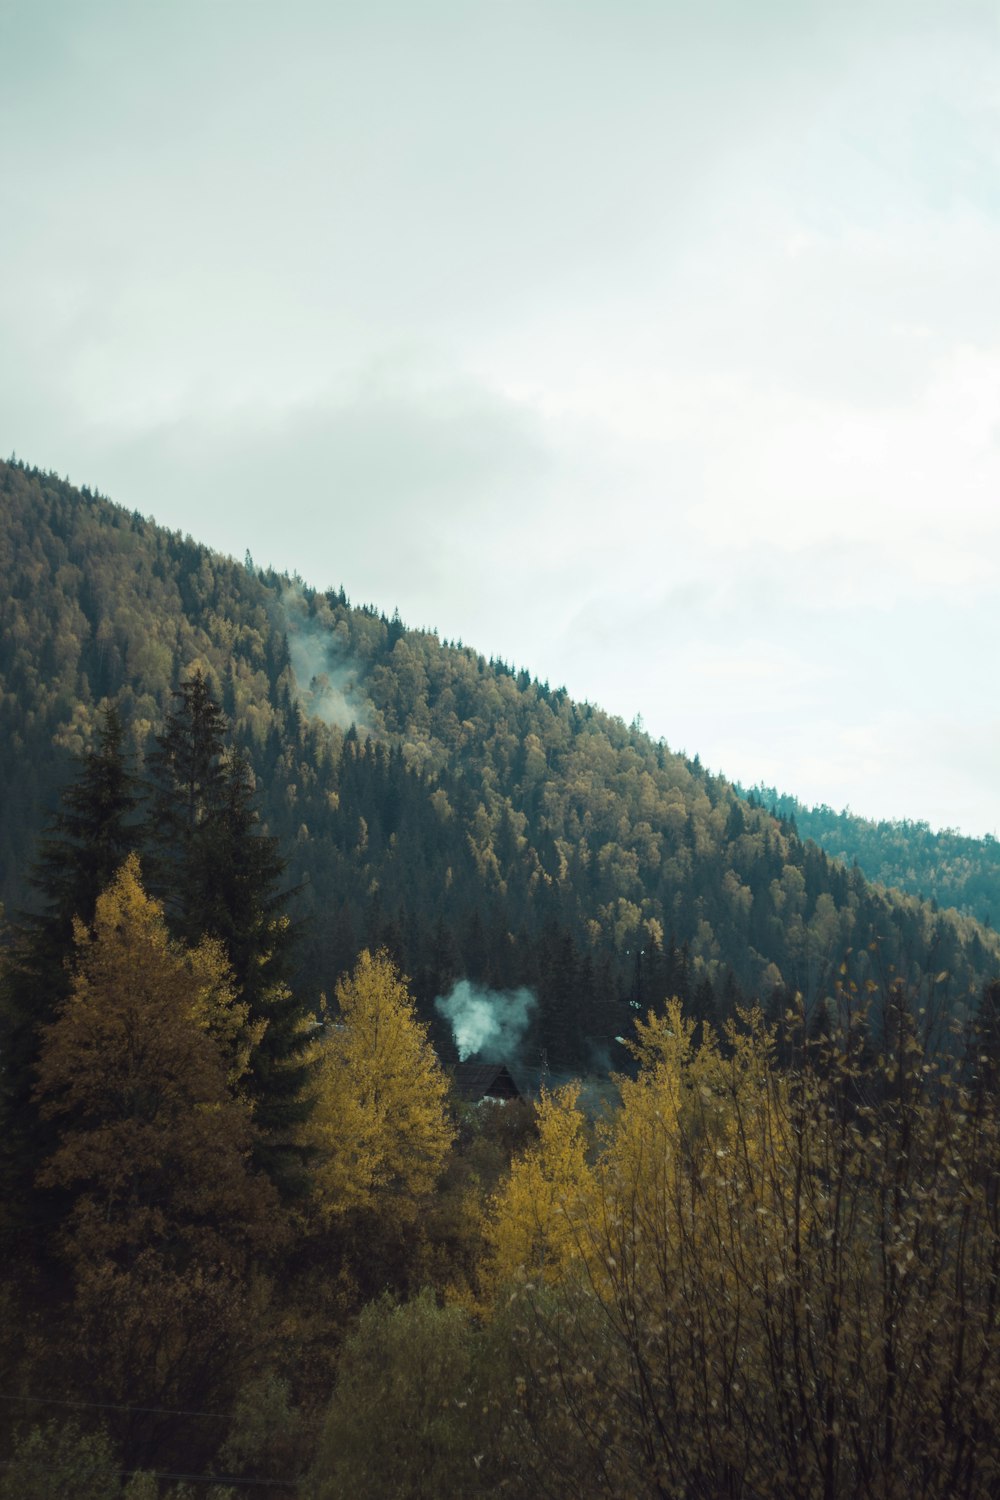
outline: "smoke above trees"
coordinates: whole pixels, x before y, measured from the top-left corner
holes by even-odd
[[[497,991],[475,985],[465,978],[455,983],[448,995],[436,997],[435,1010],[450,1023],[460,1061],[477,1056],[488,1062],[516,1062],[537,1002],[535,995],[527,988]]]
[[[332,727],[365,729],[367,700],[359,685],[359,667],[346,653],[344,644],[335,631],[326,628],[310,615],[302,589],[291,583],[282,590],[281,602],[284,613],[289,655],[295,679],[298,701],[305,712]]]

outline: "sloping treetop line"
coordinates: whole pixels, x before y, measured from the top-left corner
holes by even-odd
[[[345,598],[236,564],[53,479],[0,467],[0,753],[5,779],[4,878],[19,912],[0,956],[0,1443],[0,1500],[70,1494],[104,1500],[181,1500],[178,1478],[332,1499],[460,1495],[495,1500],[659,1500],[668,1495],[990,1500],[997,1492],[1000,995],[997,936],[967,917],[873,887],[722,780],[587,704]]]
[[[934,980],[936,1003],[964,1003],[1000,965],[1000,941],[970,918],[879,889],[800,838],[790,824],[738,798],[731,785],[642,732],[515,669],[348,599],[224,557],[92,494],[16,464],[0,464],[0,612],[0,774],[9,793],[0,830],[0,889],[9,909],[22,905],[33,843],[70,772],[70,756],[92,742],[102,704],[114,700],[142,771],[174,704],[173,691],[199,669],[223,710],[230,737],[256,784],[263,829],[289,854],[299,993],[316,996],[350,968],[361,948],[385,946],[412,977],[418,1009],[447,1055],[450,1032],[432,1003],[463,977],[504,992],[529,987],[539,998],[524,1046],[554,1070],[606,1065],[632,1002],[644,1006],[676,993],[696,1014],[725,1015],[741,997],[820,996],[842,964],[856,984],[890,968],[915,986]]]

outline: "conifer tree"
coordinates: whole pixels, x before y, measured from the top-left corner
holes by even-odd
[[[33,883],[46,899],[47,911],[32,924],[44,937],[46,949],[59,948],[60,967],[72,944],[74,916],[88,924],[92,921],[97,899],[140,840],[135,814],[139,803],[139,786],[125,744],[125,729],[116,704],[106,707],[94,749],[84,757],[78,778],[66,787],[50,835],[43,840]]]
[[[260,1041],[251,1052],[245,1090],[253,1102],[259,1137],[258,1156],[279,1179],[293,1176],[298,1153],[288,1143],[288,1131],[307,1117],[309,1107],[305,1089],[310,1068],[306,1058],[309,1014],[287,983],[288,958],[293,935],[280,882],[287,866],[275,838],[261,833],[254,798],[253,776],[248,760],[237,751],[224,762],[218,809],[204,825],[190,869],[190,900],[202,930],[221,940],[252,1021],[266,1023]]]
[[[290,1143],[291,1130],[309,1113],[305,1092],[308,1067],[305,1057],[307,1015],[304,1004],[290,990],[285,978],[292,927],[283,910],[286,894],[279,887],[287,862],[280,854],[277,840],[260,832],[251,767],[243,754],[226,750],[227,723],[200,668],[177,691],[178,705],[169,717],[150,760],[153,776],[149,832],[159,852],[154,869],[174,932],[189,944],[206,934],[220,940],[252,1024],[267,1023],[251,1054],[245,1090],[253,1104],[258,1134],[257,1159],[288,1188],[298,1179],[302,1153]]]
[[[23,1230],[32,1225],[42,1233],[54,1207],[48,1196],[35,1191],[34,1176],[52,1132],[40,1118],[33,1097],[41,1029],[50,1022],[69,990],[69,964],[74,942],[74,920],[90,926],[99,896],[138,841],[138,786],[125,745],[125,730],[116,705],[106,708],[94,748],[83,757],[78,775],[63,791],[61,805],[43,842],[31,881],[41,900],[41,909],[21,919],[0,978],[0,1183],[7,1229]]]
[[[191,898],[190,878],[198,857],[198,844],[204,841],[204,828],[218,812],[222,800],[223,756],[227,723],[200,667],[174,693],[179,702],[169,715],[150,758],[151,796],[147,822],[148,839],[156,853],[152,866],[152,883],[164,900],[169,916],[179,935],[190,941],[196,937],[199,915]]]

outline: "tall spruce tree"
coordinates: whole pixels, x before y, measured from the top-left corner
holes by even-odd
[[[202,671],[198,668],[174,693],[176,704],[157,739],[149,761],[151,791],[146,830],[153,855],[148,883],[163,900],[176,935],[189,942],[197,939],[201,914],[190,888],[190,876],[199,859],[199,848],[206,842],[206,830],[217,815],[223,800],[223,760],[227,723]]]
[[[253,1102],[260,1141],[258,1156],[275,1178],[286,1178],[297,1154],[287,1143],[289,1129],[305,1120],[309,1109],[306,1093],[309,1066],[305,1057],[310,1015],[288,986],[288,961],[294,932],[285,909],[288,894],[281,884],[287,865],[276,839],[260,832],[252,769],[245,756],[235,751],[224,761],[218,806],[203,826],[189,870],[191,905],[200,907],[201,930],[219,938],[227,953],[242,1000],[247,1004],[251,1022],[265,1020],[266,1030],[251,1054],[244,1089]]]
[[[34,1191],[35,1173],[50,1144],[52,1127],[40,1118],[34,1097],[41,1028],[51,1022],[70,991],[69,965],[74,949],[74,918],[91,926],[98,898],[138,843],[139,784],[126,748],[125,730],[116,705],[105,709],[94,748],[83,756],[78,775],[65,787],[58,810],[42,843],[31,881],[38,897],[38,910],[20,918],[0,976],[0,1191],[8,1230],[41,1233],[55,1209],[48,1196]]]
[[[248,1007],[250,1024],[266,1021],[264,1032],[251,1051],[249,1069],[242,1086],[254,1105],[258,1160],[281,1186],[290,1190],[300,1181],[301,1151],[291,1143],[291,1132],[308,1115],[306,1051],[309,1015],[286,983],[292,928],[284,909],[288,894],[280,886],[286,866],[276,839],[260,832],[250,765],[243,754],[226,750],[227,723],[202,673],[198,671],[177,690],[178,706],[169,717],[150,761],[153,780],[148,827],[158,852],[153,874],[175,935],[190,944],[209,934],[222,942],[240,998]]]
[[[136,849],[139,833],[136,817],[141,792],[125,742],[125,729],[117,706],[107,706],[98,731],[96,747],[83,757],[79,776],[66,787],[50,833],[42,842],[33,883],[46,899],[46,910],[30,921],[44,937],[47,950],[58,947],[60,967],[72,943],[72,917],[78,917],[89,926],[92,922],[98,896],[110,884],[128,855]]]

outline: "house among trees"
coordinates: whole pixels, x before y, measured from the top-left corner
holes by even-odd
[[[506,1101],[521,1098],[521,1092],[504,1063],[485,1062],[477,1059],[457,1063],[455,1071],[455,1085],[460,1096],[467,1101],[477,1103],[487,1099]]]

